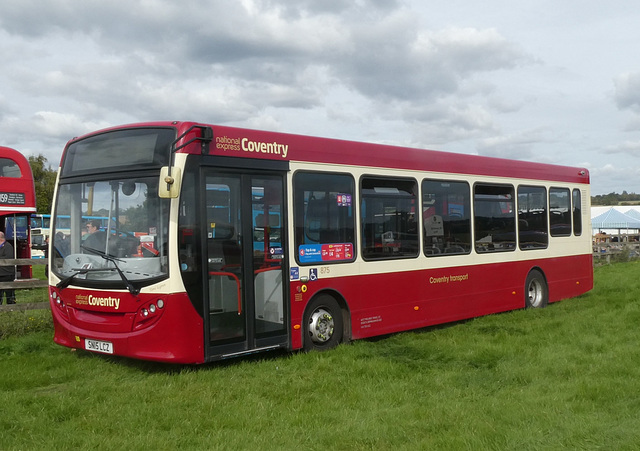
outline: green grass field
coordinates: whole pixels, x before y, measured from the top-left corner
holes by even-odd
[[[554,304],[543,310],[522,310],[431,329],[354,342],[325,353],[279,353],[197,367],[161,365],[71,351],[53,344],[50,330],[0,339],[0,449],[307,449],[311,450],[446,449],[478,450],[637,449],[640,445],[640,263],[634,262],[596,268],[596,288],[584,296]]]

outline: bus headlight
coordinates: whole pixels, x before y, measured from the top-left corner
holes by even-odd
[[[68,319],[67,307],[61,295],[56,291],[52,289],[50,292],[50,297],[52,305],[52,310],[55,305],[57,311],[61,313],[64,317]]]
[[[138,310],[133,326],[133,330],[138,330],[153,325],[163,314],[164,301],[160,299],[155,300],[151,300],[142,305]]]

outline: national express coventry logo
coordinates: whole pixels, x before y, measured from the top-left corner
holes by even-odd
[[[225,152],[233,151],[236,152],[258,153],[279,155],[283,158],[286,158],[288,153],[288,145],[275,142],[270,142],[252,141],[247,138],[235,138],[224,136],[216,137],[216,149]]]
[[[120,303],[120,298],[110,297],[101,297],[90,295],[76,295],[75,302],[79,305],[85,305],[105,307],[111,307],[118,311]]]

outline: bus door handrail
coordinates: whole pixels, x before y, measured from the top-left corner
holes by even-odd
[[[225,276],[230,277],[236,281],[237,287],[238,310],[238,315],[241,315],[242,311],[241,288],[239,278],[234,274],[229,272],[219,271],[209,271],[209,276]]]

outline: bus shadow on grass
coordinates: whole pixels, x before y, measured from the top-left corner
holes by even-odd
[[[224,359],[198,364],[180,364],[139,360],[127,357],[95,353],[79,349],[73,349],[79,359],[92,359],[96,358],[106,362],[131,368],[150,374],[179,374],[187,372],[214,370],[236,366],[248,363],[258,363],[268,361],[277,361],[290,356],[308,353],[304,350],[293,350],[279,349],[248,354],[241,356]],[[538,309],[522,309],[495,313],[488,315],[439,324],[350,341],[339,346],[348,346],[356,342],[373,343],[384,343],[406,334],[429,337],[428,335],[440,331],[475,323],[486,323],[479,325],[479,331],[490,336],[505,333],[509,335],[526,333],[521,327],[510,322],[497,323],[486,321],[489,318],[506,315],[521,311],[538,312]],[[310,351],[309,353],[318,354],[324,354],[336,352],[336,348],[325,351]],[[548,304],[547,309],[553,308],[557,303]],[[582,299],[585,295],[577,297]]]
[[[79,359],[98,359],[105,362],[130,368],[149,374],[180,374],[186,372],[205,371],[237,366],[245,363],[269,361],[276,361],[284,357],[292,355],[297,351],[290,351],[282,349],[259,353],[249,354],[244,356],[219,360],[200,364],[181,364],[140,360],[122,356],[101,354],[79,349],[74,349],[73,351]]]

